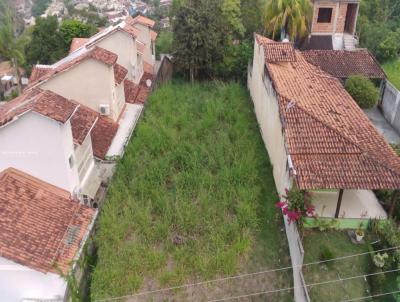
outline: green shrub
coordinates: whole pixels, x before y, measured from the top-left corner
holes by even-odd
[[[371,81],[363,76],[359,75],[352,75],[347,79],[345,83],[345,87],[348,92],[353,98],[361,108],[365,109],[370,108],[377,104],[379,98],[379,94],[377,89]]]
[[[321,250],[320,257],[320,261],[328,261],[325,263],[328,267],[332,267],[334,262],[335,261],[329,261],[335,258],[335,256],[334,254],[330,248],[326,246],[323,246]]]

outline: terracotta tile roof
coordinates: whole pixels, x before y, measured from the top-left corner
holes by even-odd
[[[95,211],[81,204],[77,201],[72,200],[69,193],[15,169],[10,168],[0,172],[0,256],[38,271],[59,273],[56,267],[66,274],[71,269],[71,262],[75,257],[95,215]]]
[[[52,66],[51,71],[46,73],[46,74],[39,78],[35,81],[30,83],[27,88],[28,89],[32,88],[40,82],[46,81],[54,75],[65,71],[73,67],[81,62],[86,59],[91,58],[98,61],[110,66],[115,64],[118,58],[116,54],[104,49],[99,47],[94,48],[83,52],[79,55],[75,57],[71,55],[56,63],[55,67]]]
[[[117,123],[106,117],[100,116],[97,122],[91,132],[92,146],[94,155],[100,159],[105,159],[107,152],[111,145],[119,126]]]
[[[151,29],[150,35],[151,33],[151,40],[154,41],[155,41],[158,35],[158,33],[152,30]]]
[[[303,189],[319,189],[323,188],[350,189],[377,189],[381,188],[392,189],[400,188],[400,160],[344,88],[338,79],[333,77],[306,61],[300,51],[295,52],[296,61],[283,63],[266,63],[266,75],[270,77],[277,93],[280,109],[280,113],[286,144],[293,163],[295,173],[294,177],[299,187]],[[270,46],[267,42],[263,48]]]
[[[82,144],[83,142],[94,126],[98,119],[99,115],[97,112],[83,105],[80,105],[74,114],[71,118],[71,124],[72,132],[74,143],[78,144]]]
[[[33,82],[37,80],[45,75],[52,70],[51,67],[43,65],[35,65],[32,70],[31,77],[30,75],[29,82]]]
[[[385,74],[379,64],[368,50],[364,49],[357,49],[353,51],[337,50],[311,50],[302,52],[303,57],[310,63],[319,67],[326,72],[338,78],[347,78],[351,75],[360,74],[368,78],[378,78],[382,79],[385,78]]]
[[[35,112],[64,124],[72,116],[78,105],[68,100],[61,96],[50,91],[44,91],[39,89],[35,89],[28,92],[0,107],[0,126],[3,126],[19,116],[31,111]]]
[[[263,45],[264,49],[265,61],[268,62],[292,62],[296,60],[295,54],[295,50],[293,44],[288,42],[277,42],[262,36],[256,34],[256,38],[259,44]]]
[[[114,66],[114,75],[116,84],[121,84],[122,82],[125,78],[128,72],[128,70],[122,66],[116,63]]]
[[[90,39],[91,38],[73,38],[71,42],[69,53],[71,53],[73,52],[87,43]]]
[[[122,28],[121,26],[122,30],[123,30],[129,34],[134,38],[137,38],[139,36],[140,32],[140,31],[131,25],[127,23],[126,22]]]
[[[125,21],[127,24],[132,25],[139,24],[137,23],[153,28],[156,22],[146,17],[139,15],[135,17],[134,18],[130,17],[127,17]]]

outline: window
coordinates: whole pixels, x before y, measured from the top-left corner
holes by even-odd
[[[73,155],[70,155],[69,159],[67,160],[69,160],[69,164],[71,168],[72,168],[74,164],[74,160]]]
[[[329,23],[331,22],[332,12],[333,9],[331,8],[319,8],[318,17],[317,22],[320,23]]]

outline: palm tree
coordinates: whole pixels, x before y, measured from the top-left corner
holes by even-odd
[[[284,37],[288,35],[291,41],[305,37],[308,31],[308,27],[312,12],[312,8],[310,0],[269,0],[266,9],[264,19],[264,26],[266,31],[272,35],[273,40],[279,31]]]
[[[18,90],[18,94],[22,93],[21,92],[21,88],[20,73],[19,67],[25,62],[24,51],[24,47],[26,43],[26,37],[22,36],[19,38],[16,37],[15,30],[15,16],[10,9],[6,9],[0,21],[0,55],[6,59],[10,60],[12,65],[14,69],[17,80]]]

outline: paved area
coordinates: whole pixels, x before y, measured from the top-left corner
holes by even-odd
[[[380,110],[376,107],[374,107],[374,108],[366,110],[364,110],[365,113],[378,130],[385,138],[390,144],[400,144],[400,134],[395,131],[394,129],[384,117]]]

